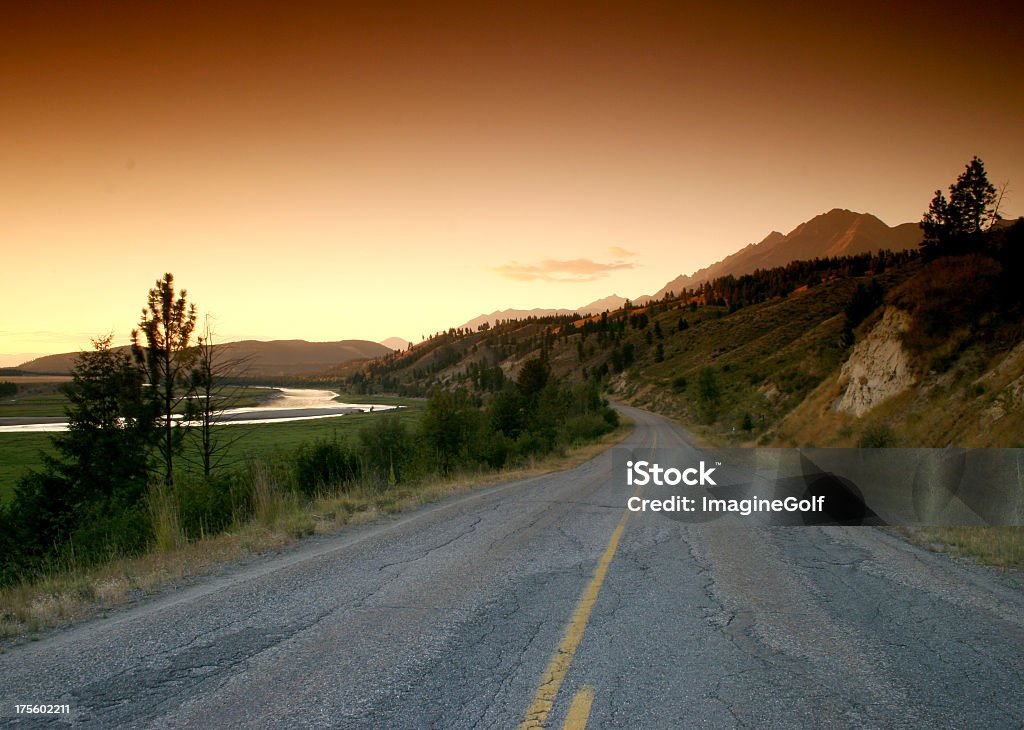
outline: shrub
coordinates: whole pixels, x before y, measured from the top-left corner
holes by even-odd
[[[167,552],[178,548],[185,544],[186,539],[180,525],[179,513],[177,501],[165,484],[161,483],[151,484],[147,497],[147,505],[151,521],[154,538],[154,547],[157,552]]]
[[[620,424],[620,416],[617,411],[609,407],[604,407],[602,410],[602,416],[606,422],[610,425],[612,429],[617,428]]]
[[[701,369],[698,375],[698,392],[697,396],[698,408],[702,422],[709,424],[716,421],[721,400],[721,392],[713,368],[706,367]]]
[[[235,513],[232,495],[232,484],[229,479],[196,475],[176,475],[175,480],[174,495],[182,532],[189,539],[195,539],[206,535],[217,534],[227,529],[234,519]]]
[[[309,497],[326,488],[354,482],[360,475],[359,459],[355,453],[337,440],[318,439],[299,447],[295,459],[295,482],[298,489]]]
[[[398,416],[393,414],[376,417],[372,423],[359,432],[362,456],[367,469],[374,480],[392,486],[409,478],[415,454],[415,444],[411,434]]]
[[[595,439],[608,432],[613,428],[601,414],[591,413],[570,418],[565,425],[565,433],[570,444]]]
[[[891,429],[886,424],[873,424],[866,429],[859,440],[857,445],[861,448],[888,448],[894,446],[895,442],[895,437]]]

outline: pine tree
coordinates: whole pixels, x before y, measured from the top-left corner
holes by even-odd
[[[143,308],[138,330],[132,331],[133,349],[138,361],[146,366],[154,398],[159,402],[163,433],[159,448],[164,462],[164,478],[167,485],[173,482],[173,457],[180,446],[183,434],[175,425],[174,414],[184,398],[180,385],[186,386],[194,355],[190,347],[190,339],[196,323],[196,312],[194,304],[188,304],[185,289],[176,299],[173,275],[168,273],[149,291],[147,307]],[[140,330],[145,339],[145,348],[139,344]]]
[[[954,183],[949,188],[949,199],[938,189],[920,223],[923,232],[922,251],[929,257],[963,253],[981,248],[982,235],[999,219],[997,207],[997,189],[988,180],[982,160],[975,156]]]

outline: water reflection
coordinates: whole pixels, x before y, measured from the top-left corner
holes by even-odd
[[[225,425],[235,425],[322,419],[357,413],[391,410],[397,407],[392,405],[343,403],[332,400],[339,395],[330,390],[281,388],[277,396],[258,406],[228,409],[217,414],[216,421]],[[0,418],[0,433],[20,433],[57,432],[67,431],[67,422],[62,418],[37,417],[33,418]]]

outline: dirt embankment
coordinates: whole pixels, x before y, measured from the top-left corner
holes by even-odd
[[[912,367],[910,357],[902,343],[902,335],[910,328],[911,314],[889,305],[884,311],[882,318],[855,347],[840,372],[840,384],[845,383],[845,388],[834,406],[837,411],[857,416],[863,415],[882,402],[912,387],[918,379]]]

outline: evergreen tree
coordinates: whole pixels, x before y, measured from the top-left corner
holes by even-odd
[[[151,450],[154,440],[155,407],[144,391],[144,374],[125,351],[111,350],[110,335],[94,341],[94,351],[82,353],[77,359],[72,382],[66,391],[69,404],[66,409],[68,431],[53,437],[53,443],[61,458],[58,470],[72,486],[80,503],[115,496],[125,505],[136,502],[145,491]]]
[[[10,582],[35,572],[72,541],[78,558],[90,560],[112,549],[129,553],[142,549],[150,537],[150,524],[145,512],[145,497],[155,435],[153,401],[144,394],[144,374],[125,351],[111,350],[111,335],[95,340],[93,351],[80,354],[73,370],[73,381],[66,387],[68,431],[52,436],[55,455],[45,457],[41,472],[31,472],[19,480],[12,502],[0,515],[0,582]]]
[[[988,180],[982,160],[975,156],[954,183],[949,188],[949,199],[938,189],[920,223],[923,234],[922,249],[926,256],[933,258],[942,255],[962,253],[980,248],[982,236],[999,218],[997,207],[997,189]]]
[[[159,402],[163,434],[158,448],[163,458],[165,483],[171,484],[173,480],[173,460],[184,434],[175,426],[174,413],[184,398],[180,386],[187,385],[194,353],[190,348],[190,339],[196,323],[195,305],[186,303],[187,292],[183,289],[176,298],[172,273],[168,273],[149,291],[147,307],[143,308],[138,330],[132,331],[133,349],[138,361],[145,364],[154,398]],[[145,339],[145,347],[139,344],[140,330]]]

